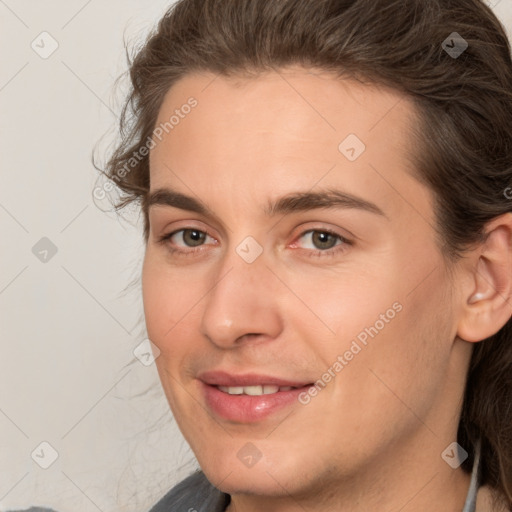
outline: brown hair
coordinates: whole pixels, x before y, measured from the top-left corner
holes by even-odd
[[[416,177],[434,191],[436,227],[446,260],[455,261],[469,248],[484,239],[486,223],[500,214],[511,211],[510,195],[505,192],[512,183],[512,66],[509,42],[503,28],[490,9],[478,0],[179,0],[163,17],[155,30],[130,62],[131,93],[121,114],[121,140],[106,165],[106,175],[117,184],[123,195],[115,205],[119,208],[140,200],[144,217],[144,237],[147,242],[149,228],[145,200],[149,187],[149,156],[131,160],[152,134],[164,95],[176,81],[192,71],[209,71],[224,75],[256,73],[294,64],[331,71],[337,75],[386,85],[406,94],[416,105],[420,121],[412,130],[416,141],[414,156]],[[478,438],[482,443],[480,480],[503,495],[508,508],[512,511],[512,324],[510,320],[498,333],[475,346],[470,365],[458,433],[458,442],[470,453],[462,468],[470,472]],[[460,34],[469,46],[459,55],[449,54],[448,49],[461,42],[453,32]]]

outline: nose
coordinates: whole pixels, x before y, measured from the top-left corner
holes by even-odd
[[[259,341],[277,338],[282,328],[282,322],[278,302],[278,281],[271,271],[266,267],[264,252],[252,264],[245,261],[232,249],[216,272],[212,288],[203,301],[204,307],[201,323],[201,332],[212,343],[221,348],[228,349],[237,347],[250,341]]]

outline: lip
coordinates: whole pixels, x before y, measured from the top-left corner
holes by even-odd
[[[217,416],[223,419],[238,423],[256,423],[285,408],[299,405],[298,396],[309,388],[313,383],[309,382],[290,380],[271,376],[254,374],[232,375],[222,371],[211,371],[203,373],[198,376],[202,392],[207,408]],[[266,385],[291,386],[295,389],[257,396],[245,395],[231,395],[220,390],[217,386],[239,386]]]

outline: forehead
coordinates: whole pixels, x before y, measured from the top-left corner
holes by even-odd
[[[192,185],[203,198],[226,189],[227,183],[241,193],[246,190],[248,200],[265,200],[271,195],[288,192],[292,182],[296,189],[310,189],[320,180],[324,186],[342,186],[350,193],[362,193],[394,202],[392,208],[404,207],[397,196],[411,193],[410,187],[423,187],[406,172],[412,166],[408,156],[412,148],[410,137],[411,124],[419,121],[412,101],[401,93],[383,86],[364,84],[355,80],[343,79],[324,71],[289,67],[247,78],[236,76],[228,77],[207,73],[196,73],[185,76],[168,91],[160,109],[156,126],[168,126],[150,153],[151,190],[173,184],[173,188],[183,188],[183,183]],[[431,205],[423,192],[426,213]],[[195,103],[194,108],[183,107],[191,103],[191,97]],[[168,123],[174,114],[172,128]]]
[[[169,115],[183,107],[192,96],[199,103],[192,113],[196,122],[195,131],[199,128],[199,121],[213,136],[216,132],[243,128],[244,132],[253,131],[262,135],[278,131],[288,133],[291,139],[298,134],[302,139],[308,138],[312,141],[328,138],[336,140],[350,130],[371,143],[374,139],[391,138],[388,128],[392,127],[403,135],[407,133],[408,123],[415,121],[415,112],[412,102],[402,93],[378,84],[364,84],[353,79],[340,78],[326,71],[306,69],[298,66],[290,66],[283,69],[261,73],[251,78],[243,78],[237,75],[228,77],[205,72],[186,75],[170,88],[165,97],[159,112],[157,125],[169,121]],[[174,135],[187,129],[182,126],[179,131],[177,125],[172,128]]]

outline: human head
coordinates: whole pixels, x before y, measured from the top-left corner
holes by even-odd
[[[485,241],[485,228],[495,218],[512,210],[506,193],[511,181],[512,143],[512,69],[509,46],[502,28],[487,7],[478,0],[439,1],[401,0],[305,1],[258,2],[253,0],[179,1],[160,21],[158,28],[134,59],[130,69],[133,90],[130,100],[134,122],[108,164],[108,174],[126,194],[126,202],[140,199],[143,210],[146,242],[150,231],[147,203],[150,181],[150,154],[143,155],[127,168],[126,164],[154,133],[165,97],[172,88],[198,72],[257,81],[266,72],[298,64],[310,69],[322,70],[345,80],[388,88],[413,107],[418,122],[410,122],[411,175],[431,191],[438,245],[446,261],[447,277],[466,253]],[[468,470],[472,462],[474,444],[480,436],[483,442],[482,481],[502,490],[511,501],[512,441],[510,407],[512,352],[512,329],[508,321],[498,332],[475,345],[472,352],[458,432],[458,441],[470,453],[462,468]],[[441,45],[454,32],[461,34],[469,46],[455,59]],[[192,115],[183,124],[194,121]]]

